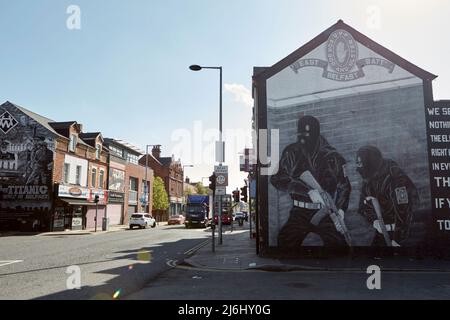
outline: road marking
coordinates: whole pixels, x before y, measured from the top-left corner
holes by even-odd
[[[176,268],[177,266],[177,264],[178,260],[168,260],[166,263],[167,265],[173,268]]]
[[[1,261],[0,259],[0,267],[1,267],[12,264],[17,263],[23,262],[23,260],[9,260]]]
[[[186,251],[186,252],[183,253],[186,255],[190,255],[194,253],[206,245],[210,242],[210,239],[208,239],[203,242]]]

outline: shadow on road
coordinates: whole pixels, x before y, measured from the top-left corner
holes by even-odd
[[[121,267],[102,270],[95,273],[112,275],[116,276],[103,284],[95,286],[83,286],[83,271],[81,267],[81,281],[82,287],[78,289],[67,290],[43,296],[34,300],[110,300],[119,299],[124,297],[143,288],[149,282],[156,277],[172,268],[167,264],[169,258],[181,260],[186,256],[180,253],[192,248],[206,239],[203,237],[186,239],[169,242],[162,242],[143,247],[137,250],[132,250],[113,252],[111,254],[124,254],[106,261],[119,260],[132,260],[133,262]]]

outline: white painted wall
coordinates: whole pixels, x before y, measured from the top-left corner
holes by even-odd
[[[81,174],[80,185],[84,187],[87,187],[88,167],[88,161],[84,159],[79,158],[68,155],[65,155],[65,163],[70,164],[69,183],[71,184],[75,184],[76,182],[76,170],[77,166],[81,166]],[[64,173],[64,168],[63,170],[63,175]]]

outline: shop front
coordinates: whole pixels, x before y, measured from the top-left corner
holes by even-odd
[[[108,192],[104,190],[92,190],[91,188],[90,193],[88,200],[92,205],[87,207],[86,218],[86,229],[98,228],[102,229],[102,221],[103,217],[106,217],[106,207],[108,200]],[[95,203],[95,197],[98,196],[98,203]]]
[[[125,198],[124,193],[120,192],[113,191],[109,191],[108,197],[107,212],[107,216],[109,219],[109,225],[119,225],[123,223],[123,219],[124,201]]]
[[[53,223],[52,231],[75,230],[81,230],[86,228],[86,215],[88,206],[96,205],[89,202],[90,194],[90,190],[86,188],[61,185],[56,185],[57,195],[54,206]]]
[[[57,198],[55,199],[52,231],[75,230],[82,230],[95,228],[97,220],[97,227],[101,227],[101,218],[105,215],[107,198],[108,200],[107,192],[102,190],[93,190],[86,188],[74,186],[57,185]],[[98,203],[95,203],[95,196],[98,195],[99,199]]]

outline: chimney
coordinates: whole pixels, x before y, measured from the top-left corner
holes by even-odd
[[[161,145],[154,145],[152,149],[152,153],[153,157],[156,157],[154,158],[159,159],[161,155]]]
[[[81,133],[83,132],[83,125],[80,123],[76,123],[75,126],[76,130]]]

